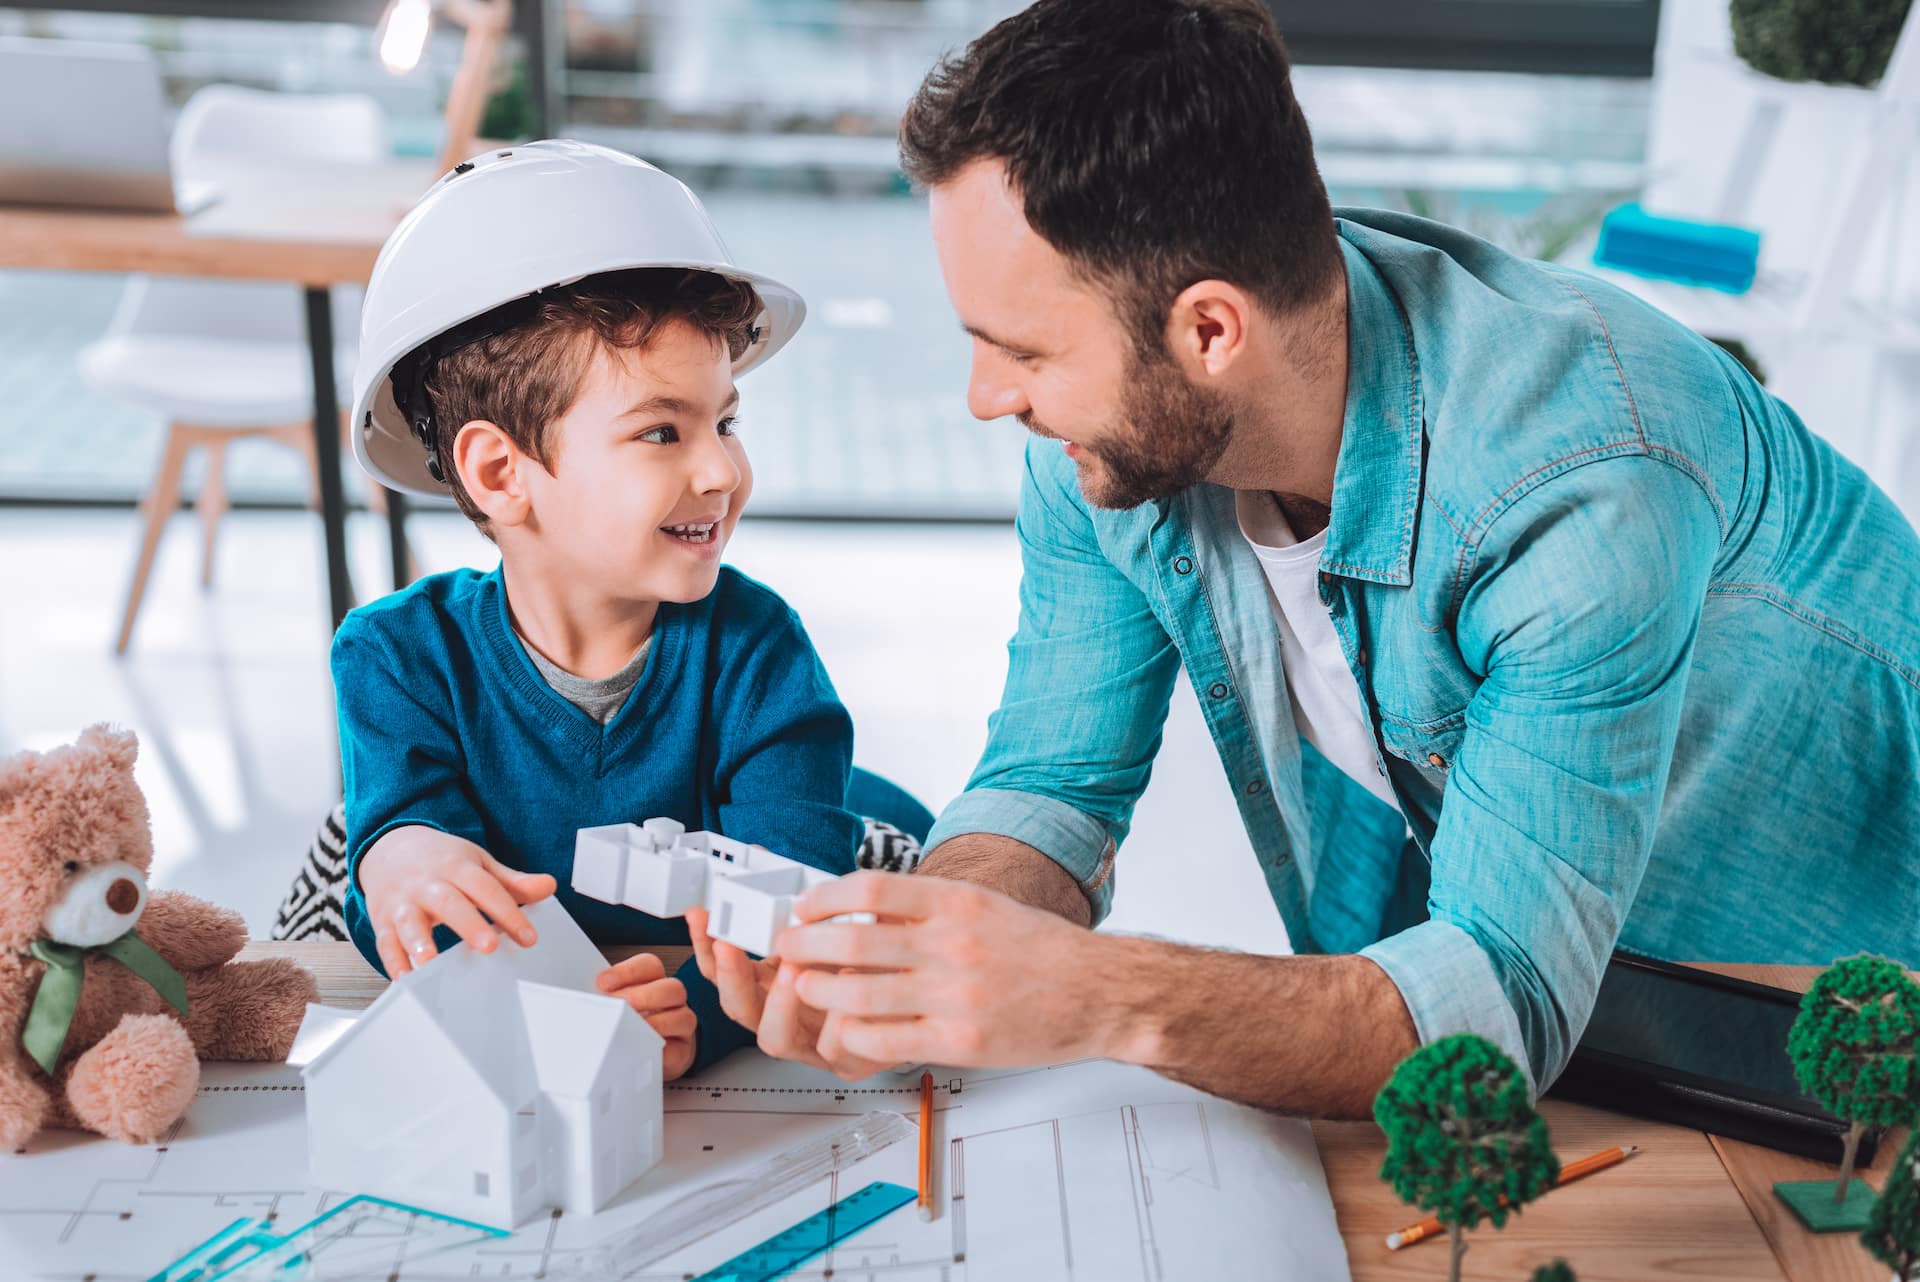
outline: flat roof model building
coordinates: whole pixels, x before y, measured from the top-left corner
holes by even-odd
[[[571,886],[581,894],[667,918],[682,916],[692,907],[709,910],[709,933],[760,957],[770,955],[778,932],[798,921],[793,915],[793,902],[807,889],[836,879],[833,874],[709,831],[690,831],[671,818],[652,818],[641,824],[614,824],[578,830]]]

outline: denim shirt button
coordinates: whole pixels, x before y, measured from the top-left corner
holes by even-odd
[[[1229,693],[1229,688],[1224,682],[1216,682],[1210,686],[1208,692],[1210,697],[1214,699],[1221,699],[1226,697]]]
[[[1255,779],[1248,782],[1244,788],[1248,796],[1260,796],[1265,790],[1265,784],[1263,780]]]
[[[1428,758],[1429,764],[1436,768],[1444,770],[1448,768],[1448,764],[1445,758],[1437,753],[1429,753]]]
[[[1187,556],[1180,556],[1172,563],[1176,573],[1183,576],[1190,574],[1193,569],[1193,562]]]

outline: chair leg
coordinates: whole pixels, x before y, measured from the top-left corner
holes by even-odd
[[[144,501],[146,522],[115,647],[116,656],[126,654],[161,536],[169,519],[178,509],[182,471],[193,439],[189,431],[179,424],[171,424],[154,481]]]
[[[217,534],[220,520],[231,507],[224,479],[224,466],[228,441],[220,440],[208,445],[208,465],[195,508],[202,526],[203,542],[202,573],[201,583],[203,588],[211,587],[213,578]]]
[[[282,425],[261,433],[297,451],[304,461],[308,480],[308,506],[317,511],[320,506],[318,474],[318,463],[315,453],[310,421],[306,423]]]

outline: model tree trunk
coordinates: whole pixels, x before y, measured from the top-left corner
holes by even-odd
[[[1451,1248],[1451,1258],[1449,1282],[1460,1282],[1462,1261],[1468,1245],[1465,1239],[1463,1227],[1457,1223],[1449,1226],[1449,1237]]]
[[[1864,1124],[1856,1121],[1849,1126],[1844,1142],[1843,1159],[1835,1184],[1834,1199],[1836,1203],[1844,1202],[1854,1173],[1858,1147],[1864,1131]]]

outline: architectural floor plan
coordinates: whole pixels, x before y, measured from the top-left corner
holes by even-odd
[[[937,1071],[938,1218],[923,1224],[907,1206],[844,1241],[794,1276],[854,1282],[1170,1282],[1238,1277],[1341,1282],[1349,1273],[1309,1128],[1209,1098],[1139,1070],[1086,1061],[1037,1071]],[[550,1282],[621,1277],[640,1282],[681,1282],[875,1179],[914,1185],[915,1145],[904,1142],[827,1173],[781,1201],[717,1227],[711,1235],[654,1261],[629,1248],[675,1203],[875,1109],[917,1110],[917,1075],[883,1076],[853,1086],[805,1069],[742,1054],[694,1081],[668,1085],[664,1160],[602,1213],[582,1219],[555,1212],[504,1238],[478,1240],[402,1216],[360,1217],[352,1234],[316,1235],[307,1282]],[[356,1191],[308,1188],[299,1072],[280,1066],[208,1065],[198,1103],[161,1144],[134,1149],[75,1132],[46,1132],[24,1153],[0,1158],[0,1253],[9,1275],[72,1282],[142,1282],[239,1218],[260,1218],[291,1231],[337,1207]]]

